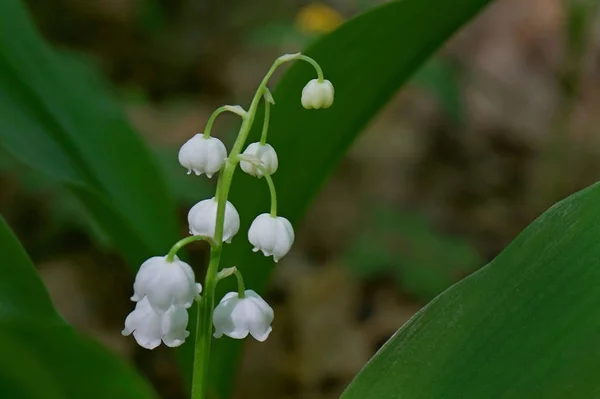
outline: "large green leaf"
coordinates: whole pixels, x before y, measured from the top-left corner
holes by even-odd
[[[273,109],[269,141],[277,150],[281,165],[274,177],[278,190],[278,202],[281,215],[287,217],[297,226],[308,205],[358,134],[375,114],[410,76],[449,36],[487,4],[489,0],[461,0],[449,1],[427,0],[405,0],[384,5],[346,23],[333,33],[322,38],[305,52],[318,61],[336,88],[335,104],[328,110],[304,110],[300,103],[300,94],[303,87],[316,74],[307,64],[297,63],[288,70],[273,93],[276,104]],[[234,177],[231,200],[238,209],[242,218],[240,233],[232,245],[225,248],[223,266],[236,265],[243,271],[248,286],[258,291],[264,290],[274,267],[272,259],[253,253],[244,233],[255,216],[269,210],[269,195],[265,182],[240,173]],[[215,341],[211,370],[211,393],[220,398],[227,397],[241,342],[223,338]],[[257,122],[250,140],[258,140],[260,128],[260,117]],[[219,296],[232,286],[225,282],[219,286]],[[188,363],[191,364],[191,345],[188,346]]]
[[[342,399],[431,398],[591,398],[600,397],[600,318],[598,314],[600,303],[600,221],[598,210],[600,199],[600,185],[596,184],[560,202],[545,213],[525,230],[490,264],[440,295],[402,327],[366,366],[343,395]]]
[[[62,389],[53,377],[47,366],[42,363],[32,351],[19,340],[3,331],[0,331],[0,351],[3,355],[0,358],[0,396],[13,399],[67,399]],[[31,383],[33,379],[36,383]]]
[[[0,125],[0,144],[22,162],[67,186],[79,197],[101,226],[111,235],[115,244],[133,265],[154,254],[165,252],[177,237],[175,210],[173,202],[152,156],[129,125],[120,110],[94,75],[76,61],[58,54],[45,45],[31,24],[20,0],[5,0],[0,3]]]
[[[2,217],[0,216],[0,299],[0,371],[0,398],[57,399],[69,398],[76,399],[136,398],[145,399],[157,397],[147,383],[120,360],[96,343],[78,334],[57,314],[43,285],[24,250]]]

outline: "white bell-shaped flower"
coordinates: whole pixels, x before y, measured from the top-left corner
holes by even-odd
[[[290,222],[286,219],[282,217],[274,217],[267,213],[256,216],[249,229],[248,234],[248,241],[254,246],[253,251],[256,252],[261,250],[265,256],[273,256],[275,263],[288,253],[294,241],[295,237],[294,231]]]
[[[162,340],[168,347],[177,347],[184,343],[186,338],[189,336],[190,332],[186,329],[188,324],[189,316],[187,310],[181,307],[173,306],[163,315],[162,322]]]
[[[240,298],[237,292],[231,292],[226,294],[214,310],[213,320],[213,324],[215,328],[214,337],[219,339],[223,334],[235,339],[244,339],[249,333],[257,340],[261,342],[265,341],[272,330],[271,325],[274,318],[274,313],[272,308],[253,290],[245,290],[245,298]]]
[[[317,79],[313,79],[305,85],[302,91],[301,100],[302,106],[307,109],[329,108],[333,104],[334,98],[334,88],[332,84],[329,80],[324,80],[320,83]]]
[[[185,308],[177,306],[172,306],[166,313],[158,313],[150,304],[146,296],[138,301],[134,310],[127,316],[122,334],[127,336],[133,333],[133,335],[139,345],[147,349],[153,349],[159,346],[162,340],[168,347],[176,347],[181,345],[189,335],[189,331],[186,330],[188,322],[188,314]]]
[[[201,289],[200,284],[196,284],[193,270],[188,264],[180,260],[175,256],[173,262],[168,262],[166,258],[157,256],[149,259],[144,262],[139,269],[134,282],[134,294],[131,299],[134,301],[139,301],[146,298],[154,309],[160,313],[168,311],[172,305],[188,308],[192,305],[195,298]]]
[[[214,174],[219,171],[224,164],[227,157],[227,151],[225,145],[218,139],[214,137],[204,138],[203,134],[197,134],[183,144],[179,152],[178,157],[180,164],[187,169],[189,175],[193,170],[196,175],[200,175],[204,173],[210,178]]]
[[[215,197],[201,201],[194,205],[190,210],[188,214],[188,219],[190,234],[195,235],[201,235],[208,236],[214,239],[218,203]],[[223,241],[230,243],[233,236],[239,231],[240,223],[240,218],[237,211],[231,202],[227,201],[225,210],[223,234]]]
[[[273,147],[268,144],[261,145],[258,141],[249,145],[248,146],[243,153],[243,155],[253,158],[264,168],[269,175],[274,174],[278,168],[278,157]],[[239,165],[243,171],[251,175],[258,177],[263,177],[263,171],[258,168],[257,167],[256,163],[242,160]]]

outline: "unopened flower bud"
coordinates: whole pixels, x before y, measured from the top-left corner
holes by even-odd
[[[201,201],[194,205],[190,210],[188,214],[188,219],[190,234],[208,236],[214,239],[218,204],[217,199],[213,198]],[[230,243],[233,236],[239,231],[240,223],[240,218],[237,210],[228,200],[226,203],[224,218],[223,237],[224,242]]]
[[[272,330],[271,325],[274,318],[274,313],[272,308],[253,290],[245,290],[245,298],[240,298],[237,292],[231,292],[226,294],[214,310],[213,320],[213,324],[215,328],[214,337],[219,339],[223,334],[235,339],[244,339],[249,333],[257,340],[261,342],[265,341]]]
[[[225,145],[218,139],[214,137],[205,138],[202,134],[197,134],[183,144],[179,152],[178,158],[181,165],[188,170],[188,175],[192,171],[197,175],[205,174],[210,178],[214,174],[219,171],[224,164],[227,156],[227,151]]]
[[[334,88],[332,84],[328,79],[321,82],[317,79],[313,79],[306,84],[302,91],[301,101],[303,108],[310,109],[328,108],[333,104],[334,98]]]
[[[242,160],[239,165],[243,171],[251,175],[258,177],[263,177],[263,171],[258,168],[256,164],[257,163],[263,167],[269,175],[274,174],[278,168],[278,157],[273,147],[268,144],[261,145],[258,141],[249,145],[243,153],[243,155],[247,156],[256,160],[255,162]]]
[[[274,261],[276,262],[288,253],[294,241],[295,237],[293,228],[290,222],[286,219],[282,217],[274,217],[267,213],[256,216],[249,229],[248,234],[248,241],[254,246],[253,251],[262,251],[265,256],[273,256]]]

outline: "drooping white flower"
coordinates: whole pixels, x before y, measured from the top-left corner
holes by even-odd
[[[193,170],[196,175],[200,175],[204,173],[210,178],[215,173],[219,171],[224,164],[227,156],[227,151],[225,145],[218,139],[214,137],[205,138],[201,133],[195,135],[185,143],[182,146],[179,152],[178,157],[180,164],[187,169],[189,175]]]
[[[215,197],[201,201],[194,205],[190,210],[188,214],[188,219],[190,234],[208,236],[214,238],[218,203]],[[239,231],[240,223],[240,218],[237,211],[231,202],[227,201],[225,209],[223,235],[223,241],[229,243],[234,235]]]
[[[134,284],[134,294],[131,299],[134,301],[139,301],[146,298],[154,309],[159,313],[166,312],[173,305],[189,308],[192,304],[201,287],[200,285],[195,283],[194,272],[188,264],[175,257],[173,262],[168,262],[166,257],[155,256],[145,261],[141,266],[136,276]]]
[[[278,168],[278,157],[273,147],[268,144],[262,145],[258,142],[249,144],[243,153],[243,155],[253,158],[255,158],[258,163],[265,168],[266,172],[270,175],[274,174]],[[265,174],[252,162],[242,160],[239,165],[243,171],[249,174],[260,178]]]
[[[254,246],[253,251],[256,252],[261,250],[265,256],[273,256],[275,263],[288,253],[294,241],[295,237],[294,231],[290,222],[286,219],[282,217],[274,217],[267,213],[263,213],[255,218],[250,227],[248,233],[248,240]]]
[[[245,290],[245,298],[240,298],[237,292],[231,292],[226,294],[214,310],[213,320],[213,324],[215,328],[214,337],[219,339],[223,334],[235,339],[244,339],[249,333],[257,340],[261,342],[265,341],[272,330],[271,325],[274,318],[274,313],[272,308],[253,290]]]
[[[303,108],[310,109],[328,108],[333,104],[334,98],[334,88],[332,84],[329,80],[324,80],[320,83],[317,79],[313,79],[305,85],[302,91],[301,101]]]
[[[150,304],[146,296],[136,303],[136,307],[127,317],[125,321],[125,327],[122,331],[123,336],[133,335],[139,345],[147,349],[153,349],[159,346],[162,340],[168,347],[176,347],[181,345],[189,335],[189,331],[186,330],[188,322],[188,314],[185,308],[178,306],[172,306],[166,313],[158,313]]]
[[[162,340],[168,347],[177,347],[184,343],[186,338],[189,336],[190,332],[186,330],[188,324],[189,318],[188,312],[185,308],[173,306],[162,316]]]

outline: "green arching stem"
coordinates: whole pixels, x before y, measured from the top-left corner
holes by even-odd
[[[238,156],[241,152],[253,124],[258,106],[264,95],[268,81],[278,67],[284,63],[292,60],[301,59],[310,63],[314,66],[321,82],[323,78],[322,70],[314,60],[301,54],[279,56],[275,61],[261,82],[243,119],[238,135],[219,178],[216,197],[218,204],[214,237],[215,245],[211,249],[210,259],[205,279],[204,294],[199,304],[196,333],[192,382],[192,399],[205,399],[208,386],[208,378],[209,358],[211,342],[212,318],[214,307],[214,300],[218,269],[223,246],[223,236],[225,209],[231,183],[236,167],[239,162]],[[207,124],[204,137],[207,137],[215,117],[220,113],[230,109],[225,109],[226,106],[220,108],[212,115]]]
[[[215,120],[217,116],[224,112],[231,112],[236,114],[240,116],[244,119],[247,113],[239,106],[224,105],[218,108],[212,113],[207,122],[205,128],[203,135],[204,138],[207,139],[210,137],[210,133]]]
[[[269,187],[271,199],[271,207],[270,214],[273,218],[277,216],[277,202],[276,191],[274,183],[271,176],[261,162],[257,158],[248,156],[242,154],[237,156],[237,160],[249,162],[259,170],[261,171],[267,182]]]
[[[268,184],[270,192],[271,199],[271,203],[270,216],[273,217],[277,217],[277,202],[276,191],[274,183],[270,174],[268,174],[265,167],[261,165],[255,165],[257,169],[259,169],[263,174]]]
[[[235,266],[233,267],[224,269],[220,271],[217,275],[217,282],[225,278],[235,274],[237,280],[238,290],[238,298],[245,298],[245,287],[242,274]]]
[[[238,297],[241,298],[245,298],[245,287],[242,274],[241,273],[236,267],[234,273],[235,275],[237,280],[238,288]]]
[[[318,81],[320,83],[324,81],[324,75],[322,69],[318,63],[313,59],[309,57],[302,54],[298,55],[298,59],[305,61],[309,63],[313,66],[317,73]]]
[[[174,244],[168,253],[166,258],[167,262],[173,262],[174,258],[179,250],[186,245],[193,242],[201,240],[208,242],[212,247],[217,246],[212,238],[208,236],[198,235],[193,235],[195,236],[190,236],[183,239]]]
[[[260,145],[264,146],[266,143],[269,124],[270,114],[270,105],[271,105],[269,101],[265,101],[264,116],[264,120],[263,127],[260,140]]]

